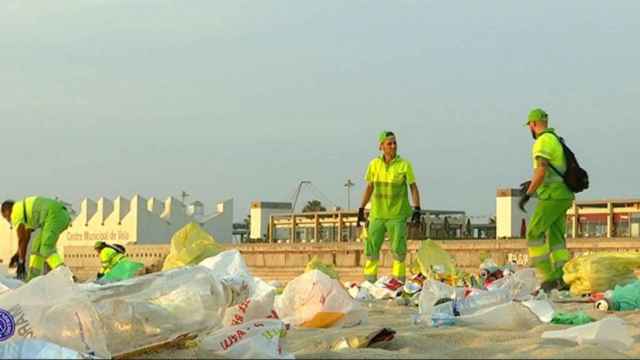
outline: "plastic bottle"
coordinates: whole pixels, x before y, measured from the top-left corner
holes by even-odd
[[[456,300],[453,305],[453,313],[457,316],[469,315],[481,310],[510,302],[513,299],[509,290],[500,288],[495,290],[482,293],[462,299]]]

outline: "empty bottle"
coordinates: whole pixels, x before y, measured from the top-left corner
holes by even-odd
[[[512,296],[508,289],[497,289],[492,291],[488,291],[462,299],[456,299],[453,304],[453,311],[454,315],[459,316],[470,315],[480,310],[492,307],[510,302],[512,300]]]

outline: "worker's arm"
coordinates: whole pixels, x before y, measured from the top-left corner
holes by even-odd
[[[416,183],[412,183],[411,185],[410,183],[410,189],[414,208],[420,208],[421,206],[420,192]]]
[[[369,202],[371,198],[374,188],[374,187],[373,183],[368,183],[364,193],[363,199],[361,204],[360,208],[365,208],[366,206]]]
[[[19,257],[23,262],[26,261],[27,249],[29,241],[31,234],[31,230],[26,228],[25,224],[20,224],[17,229],[18,241],[18,251]]]
[[[530,186],[527,192],[528,196],[534,194],[542,184],[544,180],[549,163],[547,159],[541,158],[537,158],[538,165],[534,171]]]

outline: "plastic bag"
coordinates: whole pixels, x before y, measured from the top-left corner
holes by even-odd
[[[438,279],[443,276],[448,279],[450,283],[455,283],[455,276],[457,272],[453,260],[450,255],[437,244],[431,240],[428,240],[423,243],[421,249],[417,252],[416,257],[420,272],[429,279]]]
[[[22,281],[0,275],[0,294],[7,292],[20,287],[25,284]]]
[[[91,359],[92,357],[85,354],[81,354],[76,351],[45,341],[39,340],[30,340],[22,340],[5,343],[0,343],[0,359]]]
[[[65,267],[59,267],[46,275],[38,277],[27,284],[9,292],[0,295],[0,338],[6,342],[10,342],[34,339],[44,340],[83,353],[92,354],[102,357],[109,358],[111,354],[108,350],[102,325],[94,306],[88,297],[74,284],[70,270]]]
[[[612,299],[614,306],[615,310],[622,311],[628,311],[640,309],[640,281],[636,281],[632,283],[625,286],[618,286],[613,290]]]
[[[140,270],[144,268],[144,265],[141,263],[131,261],[125,258],[121,260],[109,271],[101,278],[101,282],[115,282],[129,279],[134,277]]]
[[[82,292],[86,294],[94,304],[104,328],[108,348],[114,356],[119,356],[173,340],[182,336],[197,333],[204,330],[220,328],[226,309],[230,306],[231,290],[224,285],[205,267],[196,266],[176,269],[169,271],[150,274],[119,282],[100,286],[82,286]]]
[[[261,319],[274,318],[278,319],[274,309],[275,293],[275,289],[273,289],[265,294],[258,295],[246,300],[240,304],[231,307],[226,310],[223,322],[223,326],[233,326],[240,325],[246,322]]]
[[[565,283],[571,286],[571,293],[575,295],[583,295],[598,292],[603,292],[607,290],[612,289],[617,285],[622,285],[638,279],[634,273],[635,269],[640,268],[640,253],[594,253],[575,258],[564,265],[564,274],[563,279]]]
[[[589,324],[595,320],[592,318],[583,311],[577,311],[579,312],[567,313],[561,312],[555,313],[551,322],[552,324],[563,325],[582,325]]]
[[[546,332],[542,334],[542,339],[560,339],[574,342],[580,345],[585,344],[589,344],[607,347],[616,351],[624,351],[628,350],[634,341],[630,334],[629,328],[622,319],[615,317],[608,317],[603,320],[593,323],[563,330]]]
[[[240,359],[295,359],[292,354],[284,353],[280,344],[281,340],[286,334],[286,328],[284,323],[279,320],[258,320],[249,322],[245,324],[233,327],[227,327],[217,331],[207,336],[201,341],[200,346],[203,349],[214,352],[227,358]]]
[[[316,328],[325,328],[341,326],[346,327],[357,325],[367,321],[367,311],[356,301],[352,298],[338,281],[317,270],[313,270],[298,277],[288,284],[282,295],[276,297],[275,306],[277,314],[284,322],[297,327]]]
[[[305,269],[305,273],[314,270],[318,270],[324,273],[330,277],[330,278],[335,279],[339,281],[339,275],[332,264],[328,265],[320,261],[317,256],[314,256],[311,261],[308,262]]]
[[[189,265],[199,264],[198,263],[223,251],[223,247],[217,243],[212,236],[196,223],[190,223],[185,226],[174,234],[171,240],[171,245],[170,252],[165,260],[162,271],[165,271]]]

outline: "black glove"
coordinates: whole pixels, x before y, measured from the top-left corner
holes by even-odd
[[[21,260],[18,260],[16,267],[16,279],[24,281],[27,277],[25,262]]]
[[[356,227],[361,227],[361,223],[366,222],[365,211],[365,209],[363,208],[359,208],[358,213]]]
[[[520,190],[522,194],[522,198],[519,200],[519,204],[518,205],[521,210],[526,213],[525,207],[531,197],[528,193],[529,188],[531,184],[531,181],[527,181],[520,184]]]
[[[15,268],[17,265],[19,261],[19,256],[17,252],[11,259],[9,264],[9,268]]]
[[[96,280],[101,279],[104,275],[104,273],[98,272],[96,276]]]
[[[420,224],[421,220],[422,212],[421,214],[421,209],[418,205],[417,207],[414,207],[414,210],[411,219],[411,223],[415,225]]]

